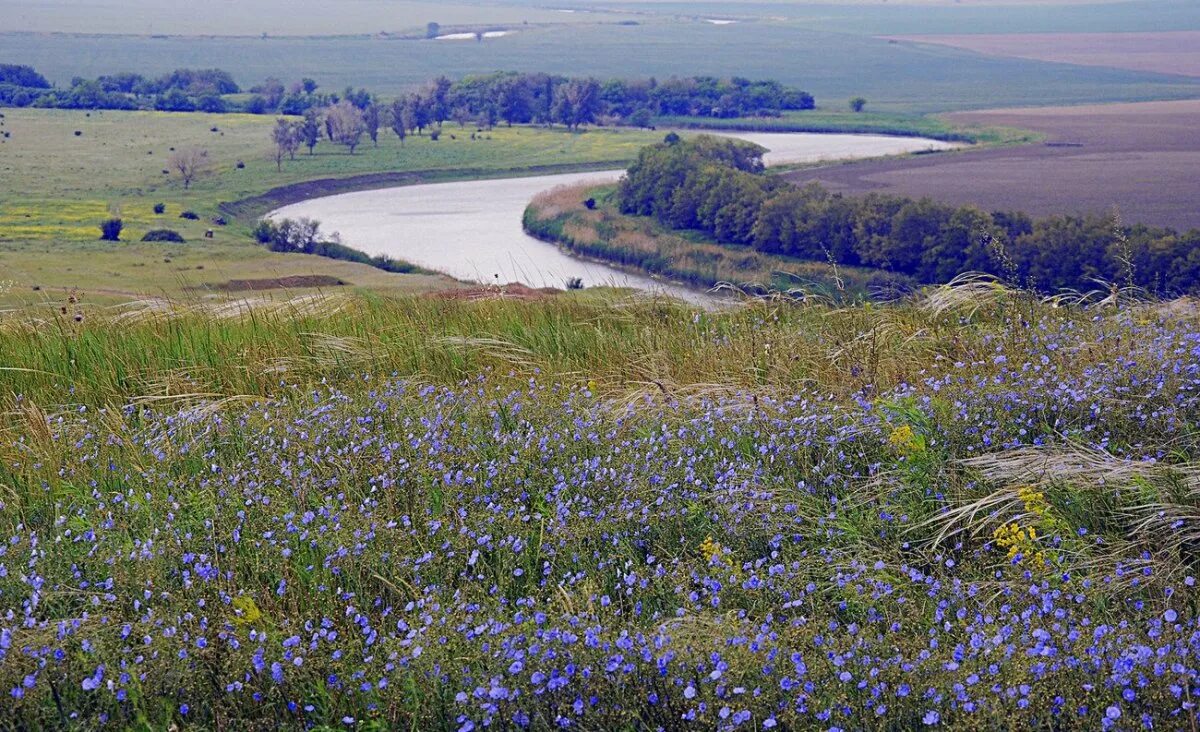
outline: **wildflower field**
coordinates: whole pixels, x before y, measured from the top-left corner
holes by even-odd
[[[593,292],[538,302],[333,298],[249,307],[138,304],[76,318],[23,311],[0,320],[3,427],[0,442],[0,724],[20,729],[748,729],[1194,729],[1200,635],[1193,575],[1200,549],[1196,422],[1200,416],[1200,313],[1191,302],[1052,303],[977,281],[884,306],[758,301],[717,313]]]

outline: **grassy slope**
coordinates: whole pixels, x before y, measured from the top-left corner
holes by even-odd
[[[378,149],[367,142],[355,156],[324,142],[312,158],[304,152],[278,172],[270,156],[271,118],[231,115],[6,110],[1,129],[11,134],[0,145],[0,279],[11,283],[0,302],[43,297],[31,287],[54,288],[82,287],[94,293],[180,293],[183,288],[238,278],[274,277],[295,274],[327,274],[376,289],[405,291],[445,283],[439,278],[388,275],[368,268],[306,257],[273,255],[249,244],[246,219],[221,228],[210,224],[221,203],[259,195],[277,187],[317,179],[344,178],[363,174],[417,172],[435,178],[492,175],[538,166],[617,165],[632,158],[640,147],[658,139],[658,133],[596,130],[581,134],[531,128],[496,129],[475,142],[453,124],[436,144],[427,137],[413,137],[402,147],[391,133],[382,134]],[[136,242],[147,229],[163,227],[178,229],[190,241],[186,246],[97,243],[99,221],[118,214],[128,225],[123,240]],[[213,160],[212,171],[185,190],[176,175],[163,175],[171,148],[203,147]],[[182,210],[194,210],[203,218],[195,223],[177,218]],[[151,210],[156,202],[167,203],[167,215],[157,216]],[[202,236],[207,228],[216,228],[216,239],[208,242]]]
[[[935,711],[948,729],[1096,728],[1115,715],[1171,728],[1196,690],[1195,492],[1195,321],[1193,308],[1056,309],[984,285],[896,306],[839,308],[763,303],[712,315],[669,304],[596,304],[591,293],[539,303],[337,299],[231,317],[199,303],[183,312],[87,312],[84,320],[0,319],[0,352],[12,367],[0,438],[0,531],[6,539],[0,578],[0,680],[9,719],[25,729],[109,723],[155,729],[448,728],[529,713],[535,729],[554,729],[556,716],[590,729],[678,728],[681,710],[692,709],[695,730],[717,728],[724,706],[783,728],[915,729]],[[493,709],[488,687],[521,692]]]

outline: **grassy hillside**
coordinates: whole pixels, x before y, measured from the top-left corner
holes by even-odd
[[[276,188],[309,181],[387,173],[391,185],[424,180],[518,174],[532,170],[618,166],[633,158],[641,147],[661,137],[651,132],[593,130],[582,134],[536,128],[498,128],[470,139],[473,131],[449,125],[439,141],[413,136],[402,146],[392,133],[381,133],[378,149],[368,141],[353,155],[325,141],[311,157],[305,151],[276,171],[269,135],[274,119],[255,116],[38,110],[4,110],[0,152],[0,279],[13,283],[0,302],[37,301],[56,289],[82,287],[94,295],[181,294],[187,289],[233,279],[318,274],[377,289],[405,291],[430,287],[429,278],[387,275],[369,268],[300,256],[273,255],[251,244],[246,229],[264,206],[289,202],[286,198],[271,199],[224,227],[211,223],[221,213],[220,204],[262,194]],[[207,149],[212,166],[186,190],[177,173],[164,174],[172,149]],[[137,245],[147,229],[175,228],[189,240],[186,245]],[[118,215],[127,225],[120,244],[98,242],[100,221]],[[197,222],[179,218],[185,210],[199,215]],[[166,203],[166,214],[154,214],[155,203]],[[341,184],[321,187],[319,193],[335,192]],[[216,230],[215,240],[203,239],[208,228]]]
[[[766,302],[711,315],[668,303],[598,302],[594,293],[542,302],[330,299],[239,313],[198,303],[182,308],[11,315],[0,323],[0,346],[8,388],[0,446],[0,677],[8,719],[19,727],[469,729],[491,726],[616,729],[813,728],[1177,727],[1199,690],[1195,577],[1196,311],[1192,303],[1052,307],[988,283],[971,283],[892,306],[843,308]]]

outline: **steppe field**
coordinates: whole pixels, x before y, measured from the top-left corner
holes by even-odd
[[[1184,229],[1200,227],[1200,177],[1200,128],[1196,123],[1200,110],[1198,100],[1120,105],[1093,105],[966,112],[944,116],[948,122],[1022,128],[1040,133],[1044,139],[1038,144],[937,155],[910,160],[867,162],[797,172],[788,176],[794,182],[818,181],[837,191],[856,194],[877,191],[978,205],[989,210],[1019,210],[1043,217],[1061,213],[1103,213],[1117,210],[1123,221]]]

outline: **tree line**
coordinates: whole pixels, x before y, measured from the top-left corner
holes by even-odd
[[[678,115],[726,118],[753,116],[776,116],[785,111],[814,109],[816,103],[809,93],[774,82],[704,77],[641,80],[577,78],[539,73],[504,72],[452,81],[442,75],[396,101],[411,109],[420,129],[449,120],[489,126],[497,124],[562,124],[572,128],[599,122],[649,127],[657,116]],[[69,88],[56,88],[30,66],[0,65],[0,104],[19,107],[27,106],[80,109],[153,109],[177,112],[237,112],[302,116],[310,109],[331,107],[345,101],[361,110],[385,104],[364,89],[347,88],[341,93],[324,93],[315,80],[307,78],[287,84],[274,77],[243,91],[229,73],[218,69],[180,69],[153,79],[132,73],[73,79]]]
[[[1200,229],[1182,233],[1166,228],[1121,225],[1116,216],[1057,216],[1036,221],[1020,212],[988,212],[973,206],[953,206],[932,201],[880,194],[852,197],[832,193],[815,183],[800,188],[763,173],[763,148],[744,142],[704,135],[686,142],[671,134],[663,143],[644,149],[620,185],[616,200],[626,214],[650,216],[675,229],[701,231],[720,242],[799,259],[873,268],[909,276],[922,283],[943,283],[964,272],[985,272],[1042,291],[1093,290],[1099,281],[1119,286],[1130,285],[1166,295],[1200,291]]]

